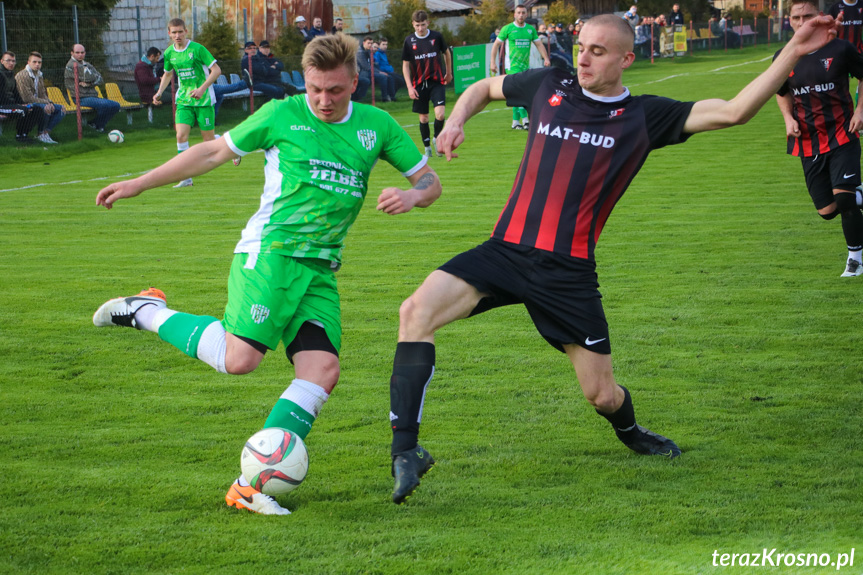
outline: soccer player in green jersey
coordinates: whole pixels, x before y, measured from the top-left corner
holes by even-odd
[[[190,148],[188,140],[191,129],[197,121],[204,141],[215,140],[215,114],[214,110],[215,94],[212,85],[222,73],[212,54],[202,45],[186,39],[187,30],[183,19],[175,18],[168,22],[168,31],[173,43],[164,51],[164,66],[165,72],[153,99],[155,105],[161,105],[160,97],[176,73],[179,83],[176,99],[176,115],[175,120],[178,154]],[[188,178],[178,183],[175,187],[183,187],[193,185],[192,179]]]
[[[524,5],[518,4],[514,11],[514,22],[505,25],[493,43],[490,70],[493,75],[497,73],[498,55],[503,42],[507,41],[506,52],[506,73],[511,74],[525,71],[529,69],[530,51],[531,44],[535,45],[543,59],[544,66],[549,67],[550,61],[547,52],[541,41],[535,28],[526,22],[527,11]],[[520,107],[513,107],[512,129],[527,129],[529,124],[527,109]]]
[[[302,61],[308,93],[270,102],[218,140],[203,142],[139,178],[112,184],[97,193],[96,203],[110,209],[117,200],[135,196],[146,190],[205,173],[237,156],[262,148],[266,153],[265,181],[259,209],[249,221],[236,248],[228,284],[228,302],[223,320],[177,312],[167,307],[163,292],[152,288],[134,296],[109,300],[93,316],[95,326],[126,326],[156,332],[160,338],[223,373],[244,374],[255,370],[267,352],[283,341],[296,377],[278,400],[263,426],[289,429],[304,439],[338,380],[340,368],[338,356],[341,340],[340,308],[335,273],[340,266],[345,235],[356,218],[366,196],[370,171],[380,157],[406,176],[412,188],[386,187],[378,196],[377,209],[392,216],[432,204],[441,194],[440,180],[404,130],[389,114],[369,105],[352,103],[350,97],[357,85],[356,40],[344,34],[318,36],[306,46]],[[228,505],[264,514],[289,514],[276,501],[254,489],[241,475],[225,495]]]

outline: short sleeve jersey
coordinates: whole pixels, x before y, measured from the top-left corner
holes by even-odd
[[[166,72],[174,71],[178,79],[179,84],[176,101],[177,105],[194,106],[213,106],[215,101],[215,94],[212,85],[199,100],[191,97],[191,92],[204,84],[210,72],[210,67],[217,61],[203,45],[189,40],[187,46],[181,50],[177,50],[172,43],[164,52],[164,68]]]
[[[449,49],[442,35],[437,31],[429,30],[427,36],[420,38],[414,33],[406,37],[402,54],[402,60],[409,62],[411,74],[410,80],[414,88],[429,81],[442,83],[445,76],[441,60],[445,52]]]
[[[655,96],[631,96],[626,88],[621,96],[611,98],[592,95],[581,88],[576,77],[559,68],[544,68],[506,76],[502,85],[508,106],[529,108],[530,134],[511,193],[492,234],[493,238],[594,262],[594,249],[603,227],[616,203],[624,193],[651,151],[669,145],[681,143],[690,137],[682,130],[694,104]]]
[[[793,102],[792,117],[799,123],[800,137],[787,137],[787,153],[795,156],[808,157],[829,152],[859,137],[849,129],[854,109],[854,101],[849,89],[849,75],[859,79],[863,77],[863,56],[847,41],[836,39],[820,49],[801,58],[777,93],[781,96],[791,94]]]
[[[835,18],[841,13],[843,14],[843,20],[838,32],[838,38],[849,42],[854,45],[858,52],[863,52],[863,2],[859,0],[850,5],[841,0],[829,8],[829,14]]]
[[[259,149],[265,150],[265,180],[259,208],[249,221],[234,253],[278,253],[294,257],[316,258],[330,261],[334,269],[339,267],[346,234],[358,215],[367,193],[369,175],[378,158],[383,158],[408,178],[427,164],[409,136],[388,113],[368,105],[351,103],[346,119],[339,123],[326,123],[318,119],[312,111],[304,94],[282,100],[272,100],[223,136],[234,153],[244,155]]]
[[[533,42],[539,39],[539,35],[534,27],[526,23],[520,27],[513,22],[503,26],[498,37],[506,46],[506,66],[507,72],[514,73],[525,71],[529,69],[529,63],[531,46]]]

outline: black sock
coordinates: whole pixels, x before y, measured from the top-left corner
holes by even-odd
[[[849,251],[858,251],[863,243],[863,214],[860,209],[856,208],[841,212],[841,223],[843,231]]]
[[[392,455],[417,447],[421,411],[427,385],[431,380],[434,372],[435,354],[435,344],[424,342],[398,342],[390,385],[391,407],[390,419],[393,432]]]
[[[424,123],[421,122],[419,125],[422,140],[425,147],[430,147],[430,131],[428,122]]]
[[[441,120],[435,119],[434,124],[434,135],[436,139],[439,134],[443,128],[445,123],[445,119]]]
[[[623,390],[625,395],[623,403],[618,410],[610,414],[603,413],[597,410],[597,413],[607,419],[615,430],[619,438],[623,441],[628,434],[633,434],[636,430],[636,424],[633,405],[630,394],[626,387],[620,386]]]

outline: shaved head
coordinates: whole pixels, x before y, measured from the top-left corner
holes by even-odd
[[[602,27],[609,28],[615,31],[615,36],[619,47],[626,52],[632,51],[634,47],[634,33],[627,21],[612,14],[601,14],[591,18],[584,23],[584,28],[591,27]],[[609,38],[607,40],[611,41],[613,39]]]

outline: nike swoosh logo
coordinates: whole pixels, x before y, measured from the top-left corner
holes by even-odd
[[[588,336],[585,340],[585,344],[589,346],[591,346],[595,344],[603,341],[608,338],[604,338],[593,340],[589,337]]]
[[[853,173],[849,175],[847,174],[843,174],[843,179],[847,179],[852,177],[856,175],[856,174]]]
[[[417,452],[417,454],[418,458],[423,459],[424,457],[424,453],[422,452]]]

